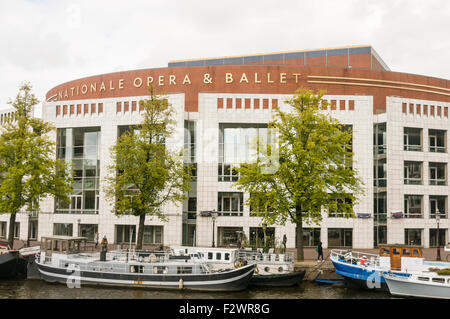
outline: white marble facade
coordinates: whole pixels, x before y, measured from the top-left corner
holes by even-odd
[[[428,162],[449,162],[448,153],[431,153],[426,151],[428,146],[428,128],[448,131],[449,123],[448,117],[402,113],[402,103],[450,106],[445,103],[404,99],[397,97],[387,97],[385,113],[374,115],[373,96],[351,95],[326,95],[325,100],[336,101],[336,108],[329,107],[328,112],[342,123],[353,126],[353,166],[362,178],[365,193],[355,207],[355,212],[374,214],[374,162],[373,139],[375,123],[387,123],[387,233],[388,243],[404,243],[404,228],[423,229],[422,244],[429,247],[429,228],[435,228],[436,220],[428,218],[428,195],[449,195],[449,186],[428,186]],[[184,112],[184,94],[168,94],[168,100],[176,109],[177,133],[168,143],[177,149],[183,148],[184,120],[196,121],[197,188],[192,191],[197,197],[197,212],[217,209],[218,192],[237,191],[232,182],[218,182],[218,144],[220,123],[266,123],[271,120],[273,99],[278,100],[278,107],[287,110],[285,100],[291,96],[271,94],[240,94],[198,93],[198,112]],[[63,101],[65,105],[103,103],[103,112],[91,114],[76,114],[56,115],[56,106],[62,102],[43,102],[43,119],[53,123],[57,128],[100,127],[101,133],[100,158],[100,181],[105,177],[106,169],[110,162],[110,147],[116,142],[118,126],[140,123],[140,110],[132,111],[131,103],[128,111],[117,112],[116,102],[137,101],[145,97],[120,98],[76,101]],[[130,216],[117,217],[111,213],[111,207],[104,197],[104,190],[100,188],[99,215],[71,214],[54,214],[54,199],[43,199],[38,221],[38,238],[53,235],[53,223],[73,223],[73,237],[78,235],[78,224],[97,224],[100,236],[106,235],[111,243],[115,237],[115,225],[138,225],[138,218]],[[353,248],[374,248],[374,223],[372,218],[329,218],[324,211],[322,224],[318,225],[305,225],[305,227],[320,227],[321,240],[324,247],[328,247],[328,228],[351,228]],[[168,217],[167,223],[148,217],[146,225],[164,225],[163,236],[164,245],[182,245],[183,205],[169,205],[164,209]],[[390,212],[402,211],[404,194],[423,194],[423,219],[390,219]],[[243,216],[219,216],[215,222],[215,235],[218,227],[242,227],[248,238],[250,227],[262,226],[259,218],[249,216],[249,206],[244,206]],[[403,164],[405,160],[423,161],[423,185],[403,185]],[[423,152],[408,152],[403,150],[403,127],[422,127]],[[212,218],[197,215],[195,243],[199,246],[210,246],[212,241]],[[289,223],[285,225],[275,225],[275,235],[278,241],[286,234],[288,247],[295,247],[295,225]],[[17,219],[20,224],[20,239],[27,240],[28,215],[22,212]],[[232,99],[232,107],[218,108],[218,98]],[[448,219],[442,219],[440,227],[448,229],[450,225]],[[251,99],[251,108],[244,108],[243,99]],[[242,108],[236,108],[236,99],[242,99]],[[260,106],[257,110],[253,104],[255,99],[260,99]],[[264,98],[269,100],[268,108],[262,108]],[[0,221],[8,221],[8,215],[0,215]],[[450,176],[447,168],[447,182]],[[249,194],[243,194],[245,200]]]

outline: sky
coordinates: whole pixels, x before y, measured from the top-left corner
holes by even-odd
[[[446,0],[279,0],[229,0],[225,1],[190,0],[0,0],[0,109],[9,108],[8,101],[14,99],[22,82],[30,82],[37,98],[43,102],[47,91],[64,82],[92,75],[136,69],[166,67],[169,61],[174,60],[291,51],[353,45],[372,45],[392,71],[419,74],[449,79],[450,69],[449,57],[450,47],[450,1]]]

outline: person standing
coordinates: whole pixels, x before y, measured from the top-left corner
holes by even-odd
[[[97,232],[95,232],[95,248],[97,248],[99,243],[99,233]]]
[[[286,234],[284,234],[282,242],[283,246],[283,253],[286,253],[286,248],[287,238]]]
[[[102,247],[102,252],[107,252],[108,248],[108,242],[106,236],[106,234],[103,238],[101,243]]]
[[[242,241],[241,237],[239,237],[237,243],[237,248],[240,249],[241,249],[242,245]]]
[[[320,262],[320,257],[323,263],[324,262],[323,255],[322,241],[321,243],[320,241],[316,249],[317,253],[318,253],[317,262]]]

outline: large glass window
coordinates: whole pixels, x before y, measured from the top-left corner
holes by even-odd
[[[416,184],[414,185],[422,184],[422,162],[418,162],[406,161],[404,163],[404,184]]]
[[[131,242],[133,245],[136,241],[136,225],[116,225],[116,238],[115,242],[118,244],[129,244],[131,238]]]
[[[381,192],[379,193],[374,193],[374,220],[378,222],[386,222],[387,218],[387,192]]]
[[[418,128],[409,128],[405,127],[404,130],[404,150],[407,151],[422,151],[422,129]]]
[[[405,244],[410,245],[417,245],[421,246],[422,244],[422,229],[405,229]]]
[[[144,239],[143,237],[144,244],[162,244],[163,242],[163,226],[150,226],[146,225],[145,227],[144,225]]]
[[[71,163],[74,171],[74,191],[70,196],[70,203],[56,202],[56,213],[98,214],[99,204],[99,194],[100,184],[99,180],[100,174],[100,156],[99,152],[100,140],[100,127],[89,127],[85,128],[70,128],[58,129],[57,134],[57,157]]]
[[[218,192],[218,210],[219,216],[243,216],[243,192]]]
[[[430,129],[429,132],[429,150],[430,152],[434,152],[445,153],[446,151],[446,131],[444,130],[436,130]]]
[[[256,147],[258,141],[262,143],[260,147],[260,154],[267,152],[267,145],[275,146],[276,142],[275,136],[272,130],[267,128],[267,124],[243,124],[223,123],[219,125],[219,156],[218,181],[236,181],[239,177],[236,169],[240,164],[254,162],[257,158],[258,154]]]
[[[374,153],[375,155],[382,154],[386,154],[387,150],[386,145],[387,145],[386,136],[386,123],[380,123],[374,125]]]
[[[218,242],[218,246],[223,247],[236,247],[238,239],[244,228],[240,227],[218,227],[217,230]]]
[[[374,161],[374,186],[377,187],[386,187],[387,185],[387,167],[386,158],[382,158]]]
[[[429,229],[429,243],[430,247],[437,247],[437,228],[433,229]],[[447,242],[446,239],[446,229],[439,228],[439,246],[441,247],[445,246]]]
[[[352,229],[348,228],[329,228],[328,231],[328,247],[352,247],[352,239],[353,233]]]
[[[73,236],[73,224],[69,223],[54,223],[53,226],[53,234],[57,236]]]
[[[432,185],[436,185],[445,186],[446,184],[446,167],[447,167],[446,163],[436,163],[430,162],[429,165],[429,184]]]
[[[330,208],[328,215],[330,217],[346,217],[346,214],[342,208],[348,205],[351,206],[352,206],[352,200],[349,198],[338,198],[334,200],[336,203],[336,207],[337,208],[333,209]]]
[[[303,228],[302,232],[303,234],[303,246],[306,247],[313,247],[318,245],[320,241],[320,235],[321,229],[319,228]]]
[[[423,196],[421,195],[405,195],[404,198],[404,205],[405,217],[408,218],[423,218],[422,209],[422,200]]]
[[[255,248],[259,248],[264,247],[265,242],[267,246],[274,247],[275,243],[275,228],[273,227],[266,227],[265,232],[263,228],[264,227],[250,227],[250,246],[254,247]]]
[[[376,247],[381,244],[387,244],[387,226],[385,225],[381,225],[383,226],[375,226],[374,229],[374,246]]]
[[[429,196],[430,204],[430,218],[436,218],[436,214],[440,214],[440,218],[447,218],[447,196],[435,196],[431,195]]]
[[[0,238],[6,238],[7,230],[7,222],[0,222]]]
[[[95,240],[95,233],[98,232],[98,225],[96,224],[80,224],[79,227],[79,236],[82,237],[86,237],[89,242],[94,242]]]
[[[187,163],[195,163],[196,161],[196,122],[192,121],[185,121],[184,124],[184,162]]]

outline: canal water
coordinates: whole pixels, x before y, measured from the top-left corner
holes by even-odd
[[[184,291],[154,290],[139,288],[117,288],[90,286],[82,286],[79,288],[68,288],[66,285],[54,283],[55,284],[47,283],[41,280],[0,280],[0,299],[98,299],[96,298],[107,299],[388,299],[393,297],[388,292],[380,291],[362,290],[340,284],[336,285],[324,285],[309,281],[304,281],[297,287],[276,288],[252,287],[240,292],[206,292]]]

